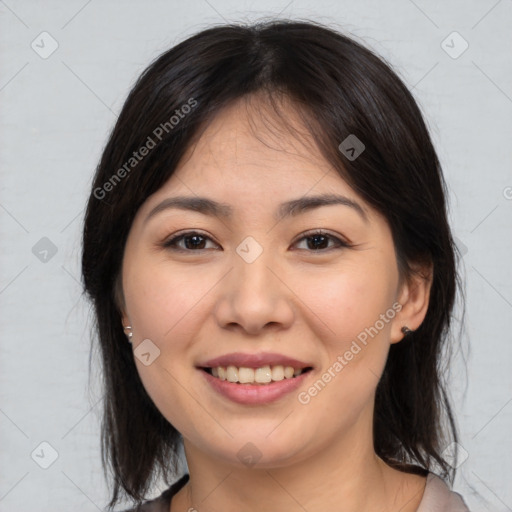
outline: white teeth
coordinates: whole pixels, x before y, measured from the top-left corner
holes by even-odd
[[[253,368],[240,367],[239,370],[238,379],[240,383],[250,383],[254,382],[255,378],[255,372]]]
[[[284,379],[284,370],[283,366],[279,365],[280,366],[274,366],[272,369],[272,380],[275,381],[280,381]]]
[[[265,367],[258,368],[254,373],[254,380],[258,383],[267,383],[271,382],[272,378],[271,370],[270,366],[263,366]]]
[[[251,384],[257,383],[260,384],[266,384],[275,381],[280,381],[284,379],[289,379],[300,375],[304,369],[295,369],[291,366],[278,365],[274,366],[267,365],[256,369],[245,367],[238,367],[230,365],[226,367],[220,367],[211,368],[211,374],[221,380],[226,380],[232,383]]]
[[[234,383],[238,382],[238,369],[234,366],[228,366],[226,370],[226,379],[230,382]]]
[[[294,375],[294,371],[293,367],[288,366],[284,368],[284,377],[288,379],[293,377]]]

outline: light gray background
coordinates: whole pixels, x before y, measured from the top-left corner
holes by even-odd
[[[512,0],[429,2],[425,0],[352,1],[273,1],[207,0],[137,2],[133,1],[0,1],[0,36],[2,55],[0,70],[1,138],[0,236],[1,240],[0,304],[1,310],[0,397],[0,511],[102,510],[108,497],[99,459],[99,419],[101,392],[96,379],[90,393],[87,388],[89,341],[88,305],[80,298],[79,266],[81,223],[93,172],[111,128],[133,82],[150,61],[173,44],[208,25],[225,21],[252,20],[264,16],[313,19],[342,26],[388,59],[410,87],[426,115],[450,187],[451,221],[464,256],[467,300],[466,332],[472,348],[459,355],[453,366],[452,386],[463,447],[468,456],[460,467],[456,487],[473,510],[512,511],[512,375],[512,274],[510,270],[512,242],[512,52]],[[452,47],[450,57],[440,44],[455,30],[470,46],[457,58],[451,58],[463,48],[464,41],[453,35],[444,44]],[[56,246],[57,254],[45,253],[37,243],[45,236]],[[41,442],[48,442],[59,456],[46,470],[38,465],[51,462],[52,450]],[[56,52],[44,59],[39,54],[50,51],[53,38],[59,44]],[[468,366],[467,375],[461,363],[465,352]]]

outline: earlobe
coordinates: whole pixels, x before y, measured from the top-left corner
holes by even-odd
[[[391,343],[395,343],[399,342],[416,330],[422,323],[426,315],[428,308],[433,274],[431,266],[422,266],[413,270],[412,274],[405,279],[401,287],[400,294],[398,301],[402,307],[394,319],[391,332]]]

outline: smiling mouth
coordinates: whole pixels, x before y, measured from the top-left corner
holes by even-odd
[[[266,365],[258,368],[240,367],[229,365],[230,366],[204,367],[200,368],[210,375],[222,381],[227,381],[231,383],[245,385],[243,384],[263,385],[281,381],[287,379],[292,379],[304,373],[311,371],[313,367],[295,368],[291,366],[275,365]]]

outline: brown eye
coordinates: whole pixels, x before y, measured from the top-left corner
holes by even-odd
[[[335,248],[346,247],[350,246],[347,242],[343,241],[336,237],[330,234],[323,231],[316,231],[308,234],[299,240],[299,243],[306,239],[306,250],[313,252],[320,252]],[[333,242],[334,245],[329,246],[329,242]]]
[[[205,250],[207,242],[212,240],[208,237],[198,232],[187,232],[176,236],[170,239],[163,244],[164,247],[173,249],[174,250],[184,251],[188,252]]]

